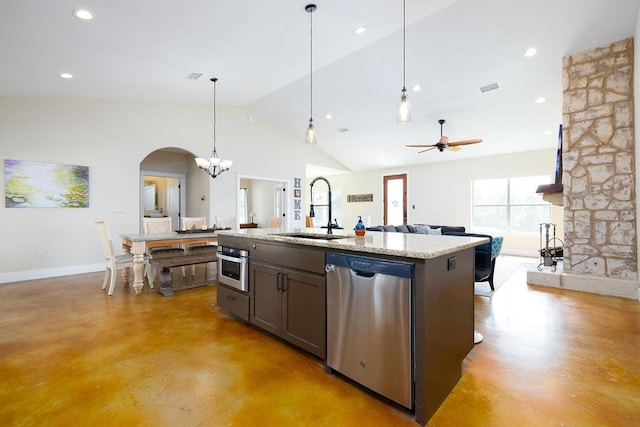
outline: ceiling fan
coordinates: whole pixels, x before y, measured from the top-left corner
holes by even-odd
[[[444,118],[437,121],[439,122],[441,129],[441,135],[439,141],[435,144],[418,144],[420,145],[410,144],[406,145],[406,147],[421,148],[426,148],[417,153],[421,153],[432,150],[436,148],[442,153],[445,149],[452,151],[457,151],[462,150],[460,146],[473,144],[482,142],[484,140],[480,138],[476,139],[472,139],[450,142],[448,137],[443,135],[443,125],[445,122]]]

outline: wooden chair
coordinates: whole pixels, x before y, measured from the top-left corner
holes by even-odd
[[[269,225],[269,228],[281,228],[283,224],[283,218],[271,218]]]
[[[206,217],[181,217],[181,230],[200,230],[207,227]]]
[[[103,219],[97,219],[95,222],[97,226],[101,242],[106,264],[106,270],[102,288],[104,291],[109,281],[108,295],[110,296],[114,293],[117,270],[129,267],[133,267],[133,256],[131,253],[115,254],[107,224]],[[153,285],[150,281],[149,285],[153,288]]]
[[[156,218],[145,218],[143,220],[143,233],[163,234],[163,233],[172,233],[172,220],[170,217]],[[179,247],[174,246],[172,247],[163,247],[151,248],[148,255],[152,258],[171,257],[185,253],[184,249]],[[147,277],[152,288],[154,282],[156,274],[154,266],[149,265],[147,272]],[[185,277],[186,275],[185,267],[181,267],[182,271],[182,276]]]
[[[215,224],[217,228],[227,228],[236,229],[236,218],[234,217],[220,217],[216,216],[215,219]]]
[[[206,217],[181,217],[181,230],[200,230],[207,227],[207,222]],[[207,244],[203,245],[186,245],[184,248],[187,254],[193,255],[196,254],[201,254],[215,252],[217,253],[217,244]],[[196,265],[192,265],[192,276],[196,275],[195,274]],[[208,264],[204,265],[208,267]]]

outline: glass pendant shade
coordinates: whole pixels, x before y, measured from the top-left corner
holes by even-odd
[[[313,125],[313,121],[311,119],[307,128],[305,132],[305,140],[306,144],[313,145],[317,144],[317,136],[316,131]]]
[[[404,89],[398,106],[397,115],[397,122],[404,123],[411,122],[412,118],[412,109],[411,104],[406,95],[406,90]]]
[[[208,168],[209,164],[209,160],[203,158],[197,157],[199,158],[195,158],[196,163],[198,167],[204,169]]]

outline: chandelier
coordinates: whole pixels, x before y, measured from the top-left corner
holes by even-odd
[[[216,147],[216,86],[217,78],[210,78],[214,85],[213,94],[213,150],[209,159],[201,158],[199,157],[195,159],[197,166],[202,169],[213,178],[215,178],[223,172],[229,170],[233,162],[230,160],[223,160],[218,157]]]

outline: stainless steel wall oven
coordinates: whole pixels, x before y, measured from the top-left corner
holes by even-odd
[[[223,246],[219,246],[217,255],[218,261],[218,282],[243,292],[248,292],[249,289],[248,270],[249,255],[248,251],[230,247]]]

